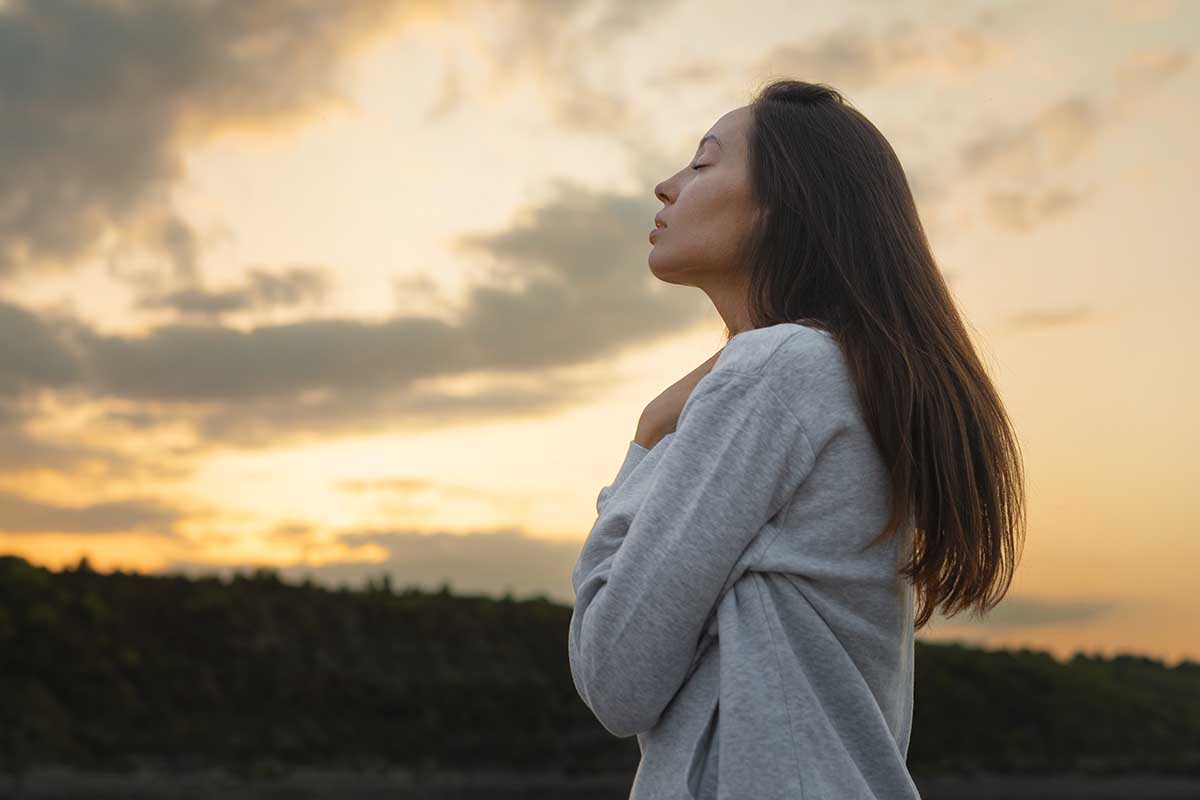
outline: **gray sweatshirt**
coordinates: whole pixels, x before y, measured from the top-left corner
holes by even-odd
[[[675,429],[649,450],[631,441],[615,479],[597,495],[597,517],[572,572],[575,603],[569,631],[569,664],[578,693],[603,726],[616,737],[637,736],[641,757],[630,796],[634,800],[782,799],[815,800],[920,799],[906,764],[913,703],[913,587],[896,572],[912,543],[912,516],[899,536],[867,548],[887,520],[889,487],[886,467],[865,425],[843,353],[832,334],[800,324],[784,323],[736,334],[684,404]]]

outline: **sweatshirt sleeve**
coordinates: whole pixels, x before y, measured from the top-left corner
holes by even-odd
[[[643,497],[630,509],[626,503],[601,512],[587,540],[572,579],[576,600],[569,630],[570,665],[580,696],[610,733],[623,738],[652,728],[685,679],[706,621],[732,569],[765,523],[778,513],[810,472],[815,456],[798,418],[760,374],[714,369],[697,384],[682,410],[670,444],[656,464]]]
[[[598,515],[602,513],[603,509],[612,493],[616,491],[624,480],[636,467],[650,450],[631,439],[628,445],[625,457],[612,483],[602,488],[598,495],[596,505]]]

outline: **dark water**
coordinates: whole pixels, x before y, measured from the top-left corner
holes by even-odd
[[[425,800],[560,800],[627,800],[632,774],[571,780],[554,775],[542,777],[501,773],[447,774],[428,778],[419,783],[407,772],[346,772],[299,770],[281,778],[251,781],[235,778],[221,770],[199,771],[176,775],[146,771],[125,775],[83,773],[66,769],[43,769],[30,772],[20,784],[0,776],[0,800],[195,800],[314,800],[325,797],[340,800]],[[1097,777],[1082,775],[978,775],[958,777],[914,778],[924,800],[1182,800],[1186,798],[1200,800],[1200,779],[1149,774]]]

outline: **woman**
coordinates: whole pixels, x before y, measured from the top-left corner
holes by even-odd
[[[906,763],[912,717],[914,634],[934,613],[987,612],[1007,593],[1024,524],[1024,484],[1019,451],[1009,419],[976,353],[933,258],[900,163],[881,133],[831,87],[781,80],[762,90],[751,104],[723,115],[702,140],[693,163],[655,188],[663,204],[648,263],[659,280],[703,289],[727,325],[725,347],[646,406],[614,481],[599,492],[596,520],[572,573],[576,599],[569,635],[570,666],[578,692],[603,725],[616,736],[637,735],[641,756],[631,798],[920,798]]]

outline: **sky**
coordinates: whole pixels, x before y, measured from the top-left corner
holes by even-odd
[[[1026,475],[1028,530],[1007,597],[985,619],[936,617],[918,639],[1077,653],[1200,659],[1198,448],[1197,332],[1200,85],[1200,4],[1187,2],[763,2],[750,5],[655,1],[104,2],[0,2],[0,548],[56,570],[86,557],[95,569],[228,575],[262,566],[336,586],[388,574],[395,585],[574,602],[569,573],[595,517],[596,493],[613,479],[646,403],[722,346],[723,322],[701,290],[658,282],[646,267],[658,184],[688,163],[703,132],[773,78],[831,84],[884,133],[902,161],[937,259],[1019,436]]]

